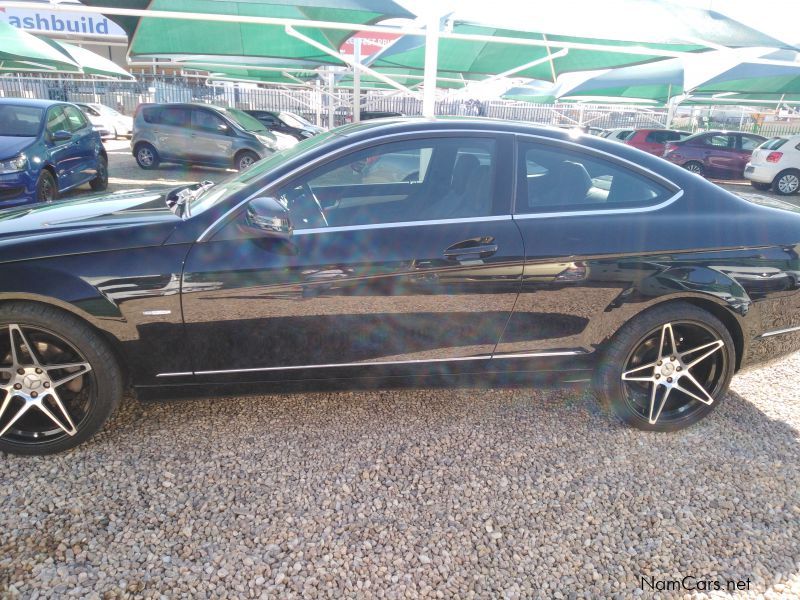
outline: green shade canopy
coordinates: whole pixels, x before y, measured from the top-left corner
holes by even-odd
[[[655,0],[606,0],[602,2],[582,3],[579,10],[570,2],[548,4],[545,11],[539,3],[496,0],[491,3],[463,0],[447,22],[446,29],[453,34],[487,36],[485,40],[455,39],[446,35],[440,39],[438,69],[440,75],[469,74],[495,75],[512,70],[538,59],[545,59],[541,63],[514,72],[513,76],[554,81],[560,73],[618,67],[660,59],[671,53],[706,51],[716,45],[731,47],[750,46],[788,47],[785,43],[765,35],[719,13]],[[370,59],[373,68],[390,67],[423,70],[425,57],[425,36],[407,35]],[[593,48],[572,47],[566,55],[547,60],[549,55],[559,50],[559,46],[543,46],[521,45],[501,41],[491,42],[488,38],[512,38],[546,42],[602,46]]]
[[[745,60],[724,70],[706,79],[700,84],[693,88],[693,92],[701,94],[712,94],[724,92],[731,92],[761,96],[772,94],[779,96],[785,94],[800,94],[800,52],[785,51],[772,51],[762,54],[762,58],[782,61],[787,64],[762,64]]]
[[[132,75],[112,61],[86,49],[58,40],[41,37],[40,39],[62,53],[79,67],[81,72],[87,75],[94,75],[104,77],[127,79],[134,79]]]
[[[17,72],[42,71],[50,72],[54,71],[76,73],[80,72],[80,68],[74,61],[59,50],[38,38],[9,24],[0,22],[0,70]]]
[[[230,22],[215,20],[214,15],[329,21],[359,25],[370,24],[388,18],[413,16],[391,0],[269,0],[257,2],[243,0],[224,2],[213,0],[151,0],[147,2],[129,0],[121,3],[122,7],[208,15],[208,20],[149,18],[111,17],[128,31],[130,39],[129,53],[133,59],[193,54],[224,56],[241,59],[241,66],[246,66],[250,57],[271,57],[289,59],[311,60],[329,64],[345,64],[335,58],[308,44],[287,34],[282,25]],[[297,26],[296,30],[335,52],[356,30],[325,29]],[[89,0],[87,4],[98,6],[106,5],[106,0]]]

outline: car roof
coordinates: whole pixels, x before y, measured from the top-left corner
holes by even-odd
[[[5,105],[28,106],[32,107],[45,108],[57,105],[70,104],[70,103],[60,101],[36,99],[20,98],[0,98],[0,104]]]

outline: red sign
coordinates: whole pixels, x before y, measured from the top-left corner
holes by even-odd
[[[369,56],[381,50],[399,37],[399,34],[379,32],[359,32],[344,42],[339,49],[341,53],[349,55],[354,55],[354,39],[357,38],[361,40],[361,57]]]

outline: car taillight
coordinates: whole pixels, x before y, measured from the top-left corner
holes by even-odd
[[[766,161],[771,163],[775,163],[779,162],[784,153],[780,152],[775,152],[773,151],[767,156]]]

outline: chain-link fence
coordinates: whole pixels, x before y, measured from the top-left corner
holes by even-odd
[[[227,84],[208,85],[202,79],[187,77],[141,79],[136,81],[108,81],[85,79],[43,77],[18,77],[13,75],[0,77],[0,97],[19,97],[102,103],[130,115],[140,103],[189,102],[210,103],[243,109],[289,110],[322,125],[340,125],[352,120],[352,90],[340,88],[331,93],[324,86],[294,87],[251,87]],[[667,124],[667,109],[636,106],[565,103],[557,104],[535,104],[500,99],[484,101],[458,97],[450,97],[436,102],[436,115],[482,116],[517,121],[569,127],[579,125],[604,129],[663,127]],[[767,136],[800,133],[800,122],[756,122],[748,115],[724,120],[681,116],[673,120],[672,127],[693,131],[700,129],[742,130]],[[417,97],[376,91],[366,91],[362,96],[362,111],[397,113],[410,116],[421,115],[423,102]]]

